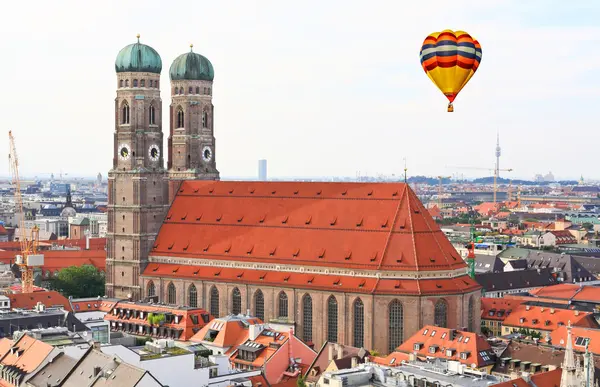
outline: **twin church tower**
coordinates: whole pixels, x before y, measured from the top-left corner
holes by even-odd
[[[146,265],[148,256],[167,210],[182,180],[206,179],[219,180],[219,175],[215,161],[214,109],[212,99],[214,68],[208,59],[192,50],[177,57],[170,66],[171,96],[169,111],[168,163],[165,169],[165,155],[163,151],[163,112],[160,94],[160,77],[162,62],[158,53],[151,47],[140,43],[138,34],[138,41],[123,48],[117,56],[115,66],[117,77],[117,96],[115,102],[115,121],[113,166],[108,176],[108,223],[106,273],[106,295],[112,297],[141,299],[140,275]]]

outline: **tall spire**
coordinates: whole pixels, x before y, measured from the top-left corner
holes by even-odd
[[[568,321],[567,330],[567,334],[565,354],[564,359],[562,365],[562,370],[560,387],[577,387],[577,365],[573,348],[571,325],[570,321]]]

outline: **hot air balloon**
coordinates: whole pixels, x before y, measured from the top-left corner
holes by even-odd
[[[445,30],[441,32],[434,32],[427,36],[421,48],[420,59],[422,67],[427,75],[449,100],[448,112],[453,112],[453,102],[458,94],[473,76],[481,62],[482,52],[479,42],[470,36],[467,32],[460,31]]]

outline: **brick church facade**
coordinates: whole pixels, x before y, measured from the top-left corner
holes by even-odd
[[[159,86],[160,58],[153,49],[138,42],[121,50],[117,59],[118,88],[116,105],[115,157],[109,177],[109,227],[107,261],[107,296],[139,299],[156,295],[161,303],[202,307],[215,316],[248,312],[264,320],[293,327],[299,337],[318,346],[328,340],[387,353],[392,351],[411,335],[427,324],[478,331],[480,326],[480,286],[466,274],[466,265],[407,184],[399,183],[219,182],[215,161],[212,95],[213,67],[206,58],[191,52],[177,58],[170,68],[172,100],[167,170],[163,166]],[[152,90],[138,90],[142,76],[147,89],[149,79],[157,87]],[[122,156],[122,148],[130,148],[130,158]]]

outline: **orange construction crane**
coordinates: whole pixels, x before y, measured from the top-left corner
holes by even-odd
[[[43,265],[44,257],[42,254],[38,254],[39,234],[39,230],[37,226],[33,227],[28,238],[27,232],[25,226],[25,220],[18,168],[19,164],[16,149],[14,138],[11,131],[9,131],[9,144],[10,148],[9,157],[9,161],[15,193],[15,202],[16,206],[15,211],[19,218],[19,230],[20,232],[19,239],[21,250],[21,254],[16,256],[16,263],[21,270],[22,282],[21,293],[33,293],[33,273],[34,267]]]

